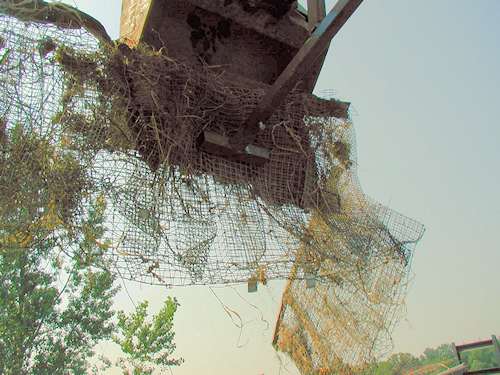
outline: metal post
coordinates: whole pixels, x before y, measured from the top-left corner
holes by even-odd
[[[326,15],[326,11],[325,0],[308,0],[307,2],[308,22],[311,27],[312,28],[316,26]]]
[[[496,357],[498,366],[500,366],[500,344],[496,336],[494,335],[492,335],[492,343],[495,349]]]
[[[462,363],[462,361],[461,357],[460,352],[457,348],[455,343],[450,344],[452,345],[452,349],[453,349],[458,359],[459,363]]]

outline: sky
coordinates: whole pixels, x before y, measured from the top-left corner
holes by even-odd
[[[468,341],[500,333],[500,123],[500,1],[496,0],[366,0],[333,41],[316,88],[316,94],[333,90],[338,98],[352,103],[352,118],[356,130],[359,177],[365,192],[376,200],[425,224],[426,232],[415,253],[411,286],[407,297],[406,318],[394,331],[395,351],[419,354],[426,348],[446,343]],[[175,319],[178,354],[185,358],[185,364],[173,370],[174,374],[260,375],[297,374],[292,364],[280,361],[270,343],[284,282],[273,282],[252,295],[245,292],[246,285],[229,288],[189,287],[166,289],[126,283],[130,297],[122,290],[117,300],[117,307],[129,310],[140,300],[150,299],[153,312],[167,295],[176,296],[181,304]],[[67,0],[102,21],[113,38],[118,37],[121,0]],[[246,324],[240,331],[218,299],[237,312]],[[327,1],[327,8],[331,7],[335,1]]]

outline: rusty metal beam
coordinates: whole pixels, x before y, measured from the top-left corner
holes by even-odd
[[[254,139],[259,130],[260,123],[266,121],[298,83],[302,79],[309,73],[315,62],[325,51],[328,47],[333,37],[339,32],[342,27],[359,6],[363,0],[339,0],[333,8],[318,26],[286,68],[267,92],[265,96],[251,114],[239,132],[231,141],[232,144],[235,149],[242,149]]]
[[[308,0],[307,3],[308,18],[308,22],[311,28],[314,28],[319,22],[323,20],[326,15],[326,11],[325,0]]]
[[[463,351],[482,347],[494,345],[492,339],[483,339],[485,340],[480,340],[459,345],[455,345],[458,352],[462,352]]]
[[[326,16],[326,11],[325,0],[308,0],[308,22],[310,27],[313,28],[317,26]],[[319,77],[321,71],[328,52],[328,46],[323,54],[315,61],[311,70],[308,74],[304,79],[304,91],[312,93]]]
[[[204,131],[197,140],[197,144],[198,148],[208,153],[228,158],[232,160],[249,162],[257,164],[262,164],[270,160],[270,150],[265,149],[252,144],[252,140],[241,149],[237,150],[232,146],[231,139],[227,136],[221,135],[211,131]],[[332,113],[335,117],[342,118],[347,118],[350,103],[332,100],[321,99],[304,93],[302,100],[306,101],[311,100],[314,104],[323,109],[325,114],[331,115]],[[248,87],[253,89],[268,90],[272,87],[264,83],[251,80],[236,74],[221,70],[214,69],[214,72],[219,72],[224,74],[225,78],[229,83],[232,80],[243,83]],[[322,111],[317,114],[322,116]]]

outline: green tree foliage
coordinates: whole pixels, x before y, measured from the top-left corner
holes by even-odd
[[[122,358],[119,363],[126,375],[132,373],[135,375],[152,374],[154,369],[162,371],[166,371],[171,366],[179,366],[183,361],[183,359],[175,359],[171,357],[176,347],[173,341],[175,334],[173,330],[173,321],[174,315],[179,305],[176,299],[168,297],[161,310],[149,320],[147,312],[149,302],[145,301],[138,305],[135,312],[127,316],[123,311],[118,312],[118,334],[112,338],[120,347],[126,358]]]
[[[483,348],[480,348],[463,352],[462,357],[463,361],[468,365],[469,370],[477,370],[491,368],[500,366],[500,364],[495,354],[495,351],[493,347],[487,347]]]
[[[84,223],[87,232],[76,240],[80,251],[77,256],[67,256],[57,244],[62,239],[53,235],[31,244],[28,248],[17,247],[2,248],[0,252],[0,352],[0,373],[11,374],[35,373],[40,374],[84,373],[87,366],[87,359],[93,355],[92,349],[97,342],[110,336],[113,331],[112,316],[112,299],[116,291],[113,287],[113,277],[109,271],[98,267],[98,260],[94,256],[100,252],[95,240],[102,233],[100,208],[94,205]],[[60,275],[65,275],[65,281],[61,280]]]
[[[428,348],[424,350],[423,356],[420,357],[420,361],[422,365],[437,363],[442,363],[447,365],[450,364],[454,365],[458,364],[458,360],[454,351],[450,344],[443,344],[434,349]]]
[[[0,249],[0,359],[0,373],[9,374],[64,374],[68,373],[85,374],[88,366],[88,359],[94,355],[92,348],[100,341],[110,337],[114,327],[113,322],[112,300],[116,290],[113,286],[114,278],[110,272],[99,267],[97,255],[101,252],[95,240],[102,234],[102,207],[95,203],[90,209],[88,217],[83,223],[86,233],[73,239],[79,250],[78,256],[67,256],[58,245],[59,241],[70,242],[64,233],[52,233],[47,237],[33,243],[28,247],[14,247],[14,243]]]
[[[417,369],[426,367],[427,374],[437,374],[441,372],[446,368],[459,364],[451,346],[452,345],[444,344],[434,349],[427,348],[421,356],[416,357],[408,353],[400,353],[394,354],[384,361],[382,361],[371,366],[363,374],[386,375],[394,375],[411,374],[411,371]]]
[[[412,370],[425,369],[425,373],[429,375],[438,374],[448,368],[458,365],[458,360],[454,351],[450,344],[443,344],[436,348],[427,348],[421,356],[415,357],[408,353],[400,353],[394,354],[386,360],[375,364],[369,367],[363,374],[378,375],[396,375],[411,374]],[[493,348],[484,348],[462,352],[462,360],[468,365],[469,370],[476,370],[500,366],[500,363],[496,360],[495,353]]]
[[[160,366],[180,364],[180,360],[172,360],[168,357],[174,350],[172,326],[172,319],[178,305],[176,301],[169,299],[150,325],[144,322],[146,304],[142,304],[136,313],[129,318],[120,313],[116,327],[112,303],[117,290],[114,286],[114,278],[103,256],[111,245],[103,239],[106,204],[104,195],[88,194],[89,181],[85,169],[74,152],[64,146],[64,138],[60,144],[47,141],[42,135],[19,125],[8,126],[7,122],[0,119],[0,374],[8,375],[37,374],[85,374],[92,369],[89,362],[94,355],[93,349],[97,343],[110,338],[116,331],[125,333],[124,352],[140,364],[148,362]],[[139,339],[139,346],[131,345],[135,334]],[[136,331],[128,322],[138,323]]]
[[[0,147],[0,374],[40,374],[85,373],[88,359],[93,355],[92,349],[97,342],[110,336],[113,330],[112,299],[116,291],[113,287],[114,276],[104,267],[101,256],[105,246],[98,241],[104,233],[103,223],[105,204],[103,197],[85,197],[87,182],[84,169],[73,153],[60,147],[43,136],[19,124],[8,126],[6,121],[2,120],[2,140]]]

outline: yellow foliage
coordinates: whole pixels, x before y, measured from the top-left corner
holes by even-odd
[[[106,206],[106,201],[105,197],[103,193],[102,193],[97,197],[95,206],[96,208],[96,212],[98,215],[102,215],[104,213]]]
[[[53,231],[59,227],[64,225],[64,223],[59,216],[57,212],[57,207],[56,203],[53,198],[49,203],[47,213],[41,217],[35,225],[40,228],[44,229],[48,231]]]
[[[71,146],[72,142],[70,138],[68,136],[64,135],[63,135],[60,142],[62,147],[65,148],[69,148]]]
[[[260,266],[257,270],[257,281],[261,282],[264,285],[268,284],[267,283],[267,278],[266,267],[264,266]]]
[[[310,355],[309,355],[305,344],[303,339],[300,334],[300,329],[297,327],[293,329],[289,329],[282,327],[280,330],[279,340],[277,344],[280,349],[281,350],[290,354],[296,364],[301,372],[305,374],[311,374],[313,370],[313,366]]]
[[[104,243],[97,240],[95,240],[95,242],[99,249],[106,251],[107,250],[110,248],[111,248],[111,244],[108,242],[104,242]]]
[[[17,232],[17,233],[9,235],[4,235],[0,240],[0,246],[6,248],[26,248],[30,245],[33,240],[33,236],[28,232],[22,231]]]

